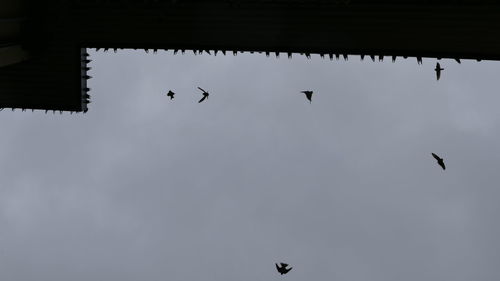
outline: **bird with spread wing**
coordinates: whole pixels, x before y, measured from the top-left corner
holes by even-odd
[[[167,94],[168,98],[169,96],[171,100],[175,98],[174,97],[175,93],[173,91],[169,90],[169,92]]]
[[[289,264],[284,263],[280,263],[281,266],[280,267],[277,263],[276,265],[275,263],[277,271],[282,275],[287,273],[293,268],[291,267],[287,269],[288,265]]]
[[[441,71],[445,69],[443,67],[442,69],[439,63],[437,63],[435,69],[436,73],[436,77],[438,81],[440,79]]]
[[[200,103],[204,101],[204,100],[208,98],[209,94],[208,92],[199,87],[197,88],[202,91],[203,96],[199,101],[198,103]]]
[[[439,157],[439,156],[434,153],[431,153],[433,157],[437,160],[437,162],[441,167],[444,171],[445,169],[444,159]]]
[[[306,96],[306,97],[310,102],[311,104],[312,100],[312,97],[313,91],[301,91],[302,94],[303,92]]]

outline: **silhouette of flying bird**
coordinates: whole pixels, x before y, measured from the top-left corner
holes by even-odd
[[[168,97],[170,97],[171,101],[174,97],[175,93],[169,90],[169,92],[167,94]]]
[[[437,155],[433,153],[431,153],[433,157],[437,160],[437,163],[441,166],[443,170],[445,170],[445,166],[443,158],[441,158]]]
[[[437,63],[435,69],[436,73],[436,77],[438,81],[440,79],[441,71],[445,69],[443,67],[442,69],[439,63]]]
[[[203,102],[204,100],[208,98],[209,94],[208,92],[199,87],[197,88],[202,91],[203,96],[199,101],[199,103]]]
[[[303,92],[306,96],[306,97],[310,102],[311,104],[312,100],[312,97],[313,91],[301,91],[302,94]]]
[[[291,267],[287,269],[288,264],[284,263],[280,263],[281,267],[276,264],[275,263],[277,271],[282,275],[287,273],[293,268]]]

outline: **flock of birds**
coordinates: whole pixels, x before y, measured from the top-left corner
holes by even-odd
[[[444,162],[444,159],[439,157],[436,153],[432,153],[431,154],[436,160],[439,166],[444,170],[446,169]],[[202,98],[197,102],[200,103],[206,100],[210,96],[209,92],[205,90],[200,87],[196,87],[201,91],[202,91]],[[300,92],[304,94],[309,102],[312,103],[312,99],[313,91],[309,90],[305,90]],[[441,67],[439,63],[437,63],[435,68],[437,81],[438,80],[440,79],[441,71],[445,69]],[[174,99],[175,94],[173,91],[169,90],[167,94],[167,95],[171,100]],[[288,266],[282,262],[282,265]],[[284,274],[289,271],[285,271],[287,272],[281,273]],[[277,270],[281,272],[279,269]]]
[[[439,63],[436,63],[435,71],[436,73],[436,79],[439,80],[441,76],[441,72],[444,70]],[[204,101],[204,100],[208,99],[209,95],[209,92],[208,92],[203,89],[199,87],[197,88],[202,91],[202,98],[197,102],[200,103]],[[312,97],[313,91],[307,90],[305,91],[301,91],[302,94],[303,92],[311,104],[312,102]],[[167,95],[171,100],[174,99],[175,94],[173,91],[169,90],[167,94]]]
[[[204,100],[208,99],[209,95],[210,95],[209,92],[208,92],[200,87],[197,87],[198,89],[202,91],[202,98],[197,102],[200,103],[204,101]],[[313,91],[309,91],[301,91],[301,93],[304,93],[311,104],[312,100],[312,97]],[[173,91],[169,90],[166,95],[169,97],[170,97],[171,100],[174,99],[175,94]]]
[[[202,98],[197,102],[200,103],[204,101],[204,100],[208,99],[209,95],[209,92],[205,91],[205,90],[199,87],[197,88],[202,91]],[[167,94],[168,98],[169,96],[171,100],[174,99],[175,94],[174,92],[170,90]]]
[[[279,266],[276,262],[276,268],[278,272],[282,275],[286,274],[294,267],[287,267],[290,266],[286,263],[280,263]],[[435,159],[440,167],[444,170],[446,169],[443,158],[434,153],[430,153]],[[202,92],[202,96],[198,103],[205,101],[209,97],[210,93],[200,87],[196,87]],[[439,80],[441,75],[441,73],[444,69],[437,62],[435,69],[436,75],[436,79]],[[313,91],[309,90],[299,92],[305,94],[307,100],[312,104],[312,99]],[[167,95],[171,100],[174,99],[175,93],[169,89]]]

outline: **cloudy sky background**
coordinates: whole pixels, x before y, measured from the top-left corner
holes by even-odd
[[[107,280],[252,280],[419,281],[423,280],[488,281],[500,279],[499,168],[500,155],[499,62],[441,61],[444,71],[440,81],[435,81],[435,60],[425,59],[422,66],[413,59],[378,62],[351,57],[348,62],[298,56],[292,59],[243,54],[237,56],[181,55],[162,51],[154,54],[141,51],[91,52],[91,101],[89,113],[76,115],[2,111],[0,115],[0,279],[12,281]],[[273,262],[288,262],[295,268],[283,277],[276,272]],[[447,169],[443,172],[429,153],[434,152],[444,157]],[[201,95],[197,85],[212,93],[207,101],[198,105]],[[315,90],[311,105],[300,90]],[[164,95],[168,89],[178,93],[172,102]]]

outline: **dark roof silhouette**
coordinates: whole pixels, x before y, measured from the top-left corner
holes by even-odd
[[[164,49],[209,54],[250,52],[283,55],[302,54],[307,57],[314,56],[346,58],[350,55],[368,56],[374,61],[377,56],[380,61],[384,56],[429,58],[476,59],[500,60],[500,36],[491,36],[500,33],[500,2],[489,0],[367,0],[345,1],[303,0],[195,0],[183,1],[161,0],[125,0],[101,1],[89,0],[69,1],[50,0],[44,1],[16,0],[23,3],[18,10],[11,11],[12,18],[0,21],[0,28],[7,28],[8,32],[0,34],[1,50],[0,57],[0,107],[34,109],[74,111],[86,111],[89,100],[86,96],[87,81],[92,71],[89,67],[87,48],[113,49],[124,48],[154,50]],[[0,1],[0,10],[5,12],[9,5]]]

